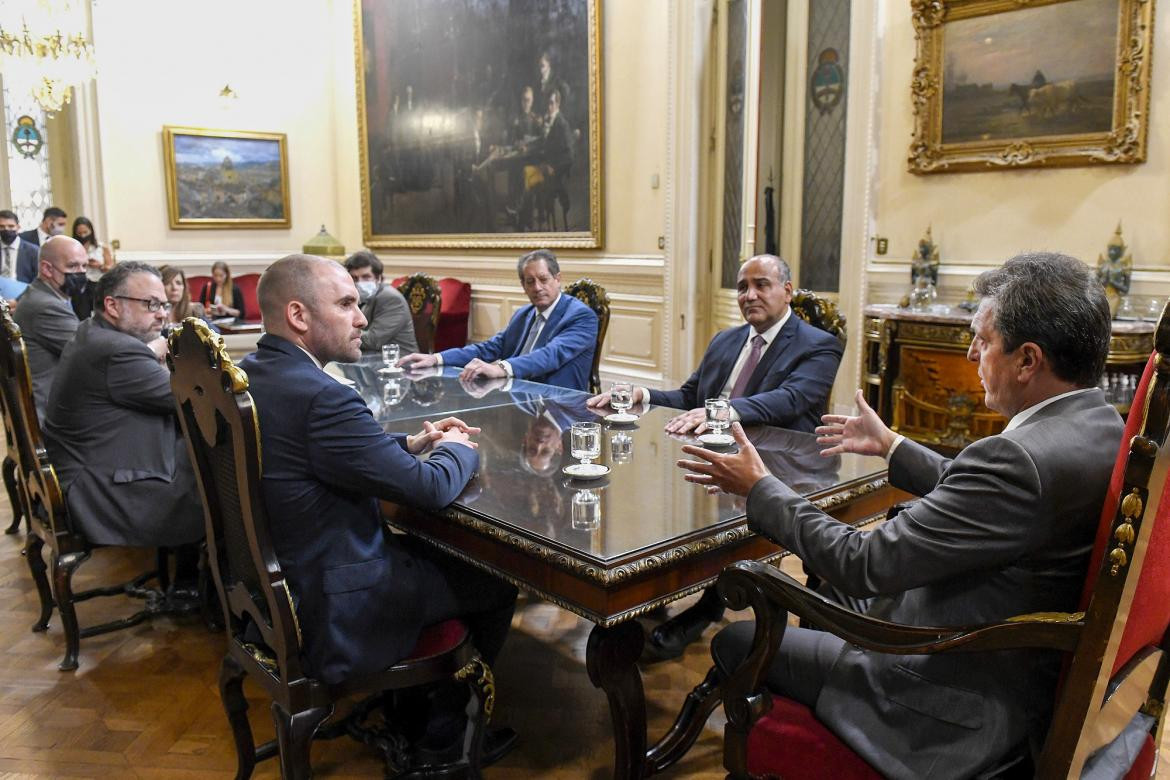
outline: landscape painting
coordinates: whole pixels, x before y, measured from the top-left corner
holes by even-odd
[[[945,27],[944,42],[942,143],[1041,136],[1109,132],[1113,117],[1118,19],[1118,0],[1078,0],[1067,2],[957,21]]]
[[[290,224],[287,164],[284,134],[171,127],[164,127],[164,143],[170,224],[174,228],[287,228]]]
[[[364,241],[370,247],[597,247],[601,244],[600,0],[359,0],[357,22],[358,118],[361,150]]]
[[[909,157],[909,171],[918,174],[1145,162],[1147,148],[1154,3],[1148,0],[1029,0],[1023,3],[1000,0],[910,0],[916,45],[915,64],[910,86],[914,125]]]

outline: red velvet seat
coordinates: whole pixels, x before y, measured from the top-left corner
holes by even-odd
[[[205,285],[209,284],[213,279],[209,276],[198,275],[200,276],[187,276],[186,279],[191,301],[198,302],[203,289]]]
[[[468,339],[471,296],[471,284],[451,277],[445,277],[438,280],[442,295],[439,320],[435,338],[435,352],[465,346]]]
[[[954,631],[927,642],[908,633],[912,629],[867,618],[828,602],[763,563],[741,562],[723,571],[719,589],[733,607],[754,606],[758,632],[782,630],[786,612],[843,627],[833,633],[871,647],[886,644],[880,651],[895,653],[893,631],[907,630],[900,652],[944,652],[1003,629],[1004,643],[987,647],[1074,647],[1058,692],[1052,725],[1036,768],[1037,776],[1056,777],[1079,773],[1095,746],[1106,744],[1135,713],[1134,706],[1105,687],[1115,685],[1146,701],[1140,709],[1160,721],[1170,670],[1170,528],[1166,473],[1170,463],[1170,366],[1162,365],[1162,354],[1170,348],[1170,324],[1165,317],[1156,334],[1156,353],[1150,358],[1134,399],[1103,510],[1080,609],[1057,629],[1036,620]],[[723,759],[731,777],[805,777],[872,778],[881,776],[819,722],[807,707],[778,696],[769,701],[728,691],[724,695],[729,718]],[[1157,752],[1154,738],[1149,735],[1127,778],[1151,778]],[[1134,670],[1147,652],[1157,671],[1151,682]],[[1017,632],[1022,623],[1035,622],[1035,631],[1024,638]],[[1059,639],[1044,635],[1044,631],[1074,634]],[[1109,736],[1092,743],[1094,728]],[[752,701],[762,715],[751,723]],[[916,648],[908,647],[916,637],[920,643]],[[884,639],[874,639],[880,627]],[[751,690],[761,690],[757,679]]]
[[[233,277],[233,281],[239,288],[244,298],[245,310],[247,314],[246,322],[261,322],[261,316],[258,301],[257,290],[260,274],[250,273]]]

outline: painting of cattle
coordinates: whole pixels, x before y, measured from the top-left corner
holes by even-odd
[[[1039,166],[1142,162],[1145,158],[1149,73],[1152,42],[1152,3],[1141,0],[1044,0],[1009,4],[988,0],[954,0],[945,4],[911,0],[918,47],[912,93],[915,105],[915,137],[911,147],[910,170],[919,173]]]

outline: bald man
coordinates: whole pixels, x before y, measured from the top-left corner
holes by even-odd
[[[38,276],[23,294],[13,317],[21,328],[30,367],[34,399],[39,421],[43,421],[54,376],[63,350],[74,337],[79,321],[70,303],[71,297],[86,287],[87,252],[79,242],[68,236],[53,236],[47,240],[40,251]]]
[[[423,627],[457,617],[467,622],[478,650],[489,664],[495,661],[510,625],[517,590],[512,586],[407,537],[390,534],[383,527],[378,498],[436,511],[448,505],[461,494],[479,463],[473,436],[480,431],[455,418],[425,424],[416,436],[386,434],[358,394],[321,370],[325,363],[358,361],[365,322],[354,282],[341,264],[312,256],[290,255],[271,265],[259,282],[258,295],[265,331],[255,352],[241,361],[258,412],[263,453],[262,497],[274,530],[275,550],[291,586],[304,635],[305,658],[310,673],[330,684],[385,669],[410,654]],[[423,764],[459,759],[466,722],[466,688],[448,687],[431,695],[429,718],[425,696],[409,704],[414,720],[427,723],[416,742]],[[497,759],[514,744],[515,732],[498,729],[485,740],[484,763]]]

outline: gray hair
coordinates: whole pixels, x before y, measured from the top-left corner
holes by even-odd
[[[143,273],[150,274],[161,280],[161,273],[155,266],[139,261],[125,261],[118,263],[101,277],[97,284],[95,291],[96,304],[99,309],[107,297],[116,297],[125,293],[129,278],[134,274]]]
[[[1111,333],[1111,314],[1103,289],[1087,266],[1071,256],[1049,252],[1021,253],[1008,260],[1002,267],[983,272],[974,282],[975,291],[989,300],[993,308],[994,326],[1003,339],[1005,352],[1012,352],[1025,342],[1032,342],[1038,345],[1058,378],[1081,387],[1095,387],[1104,371]]]
[[[773,265],[780,283],[782,284],[791,281],[792,277],[790,268],[786,261],[778,256],[770,254],[762,254],[751,257],[747,262],[754,260],[769,262]]]
[[[542,248],[530,252],[520,257],[517,263],[517,273],[522,281],[523,277],[524,268],[529,264],[540,260],[544,261],[548,270],[551,275],[555,276],[561,272],[555,255],[551,250]]]

